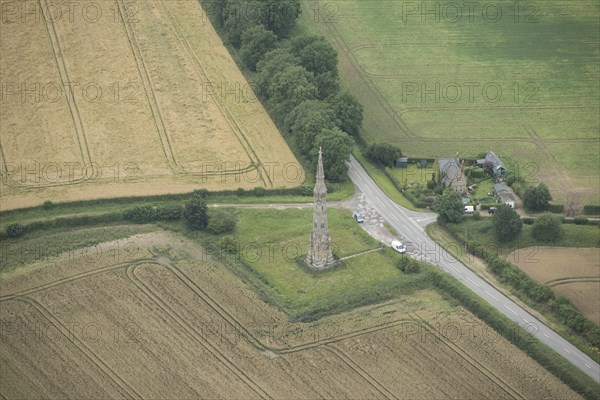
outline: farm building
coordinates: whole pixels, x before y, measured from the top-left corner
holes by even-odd
[[[407,168],[408,166],[408,157],[398,157],[395,162],[395,166],[398,168]]]
[[[501,159],[493,151],[489,151],[484,159],[477,160],[477,164],[482,166],[483,168],[490,169],[495,177],[503,177],[507,174],[507,169]]]
[[[463,166],[460,162],[458,157],[450,157],[446,158],[442,158],[438,159],[438,170],[442,187],[451,187],[456,191],[462,195],[467,194],[467,181],[463,173]]]
[[[494,191],[499,200],[504,204],[505,204],[512,208],[515,208],[515,199],[506,185],[501,183],[496,183],[498,184],[494,184]]]

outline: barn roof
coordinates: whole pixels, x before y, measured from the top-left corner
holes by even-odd
[[[494,191],[498,194],[500,194],[504,192],[509,193],[508,187],[504,184],[501,183],[497,183],[493,185]]]
[[[500,198],[503,202],[511,201],[515,201],[515,199],[513,195],[511,193],[507,192],[502,192],[498,194]]]
[[[505,169],[506,169],[502,161],[493,151],[489,151],[486,155],[486,156],[483,163],[485,168],[486,167],[492,167],[496,168],[501,167]]]

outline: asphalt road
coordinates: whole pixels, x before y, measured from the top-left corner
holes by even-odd
[[[600,383],[600,366],[589,357],[526,311],[501,293],[440,247],[425,233],[424,226],[436,220],[436,215],[432,213],[416,212],[405,208],[392,201],[376,184],[352,155],[349,164],[349,176],[354,183],[365,196],[368,203],[392,226],[406,239],[408,250],[412,256],[435,265],[456,278],[503,314],[518,324],[595,380]]]

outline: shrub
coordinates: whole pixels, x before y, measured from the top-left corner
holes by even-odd
[[[587,225],[589,221],[588,219],[584,217],[578,216],[573,219],[573,223],[577,225]]]
[[[308,185],[303,185],[298,188],[298,193],[303,196],[313,196],[313,187],[312,187]]]
[[[124,211],[124,219],[140,224],[147,223],[157,220],[157,213],[155,208],[149,205],[138,205],[140,206],[135,206]]]
[[[235,194],[240,197],[243,197],[246,193],[244,189],[244,188],[240,188],[242,187],[236,189]]]
[[[201,195],[194,195],[185,205],[183,213],[183,217],[188,227],[193,230],[202,230],[206,227],[208,220],[207,211],[207,207],[206,203],[204,199]]]
[[[208,197],[209,193],[210,192],[206,189],[202,188],[203,189],[197,189],[193,190],[192,195],[193,196],[197,196],[205,199],[206,198]]]
[[[523,217],[522,219],[523,223],[529,225],[533,225],[535,221],[535,219],[530,217]]]
[[[156,213],[156,218],[162,220],[176,220],[182,217],[183,210],[183,206],[175,204],[173,205],[158,206],[155,211]]]
[[[536,284],[532,288],[527,294],[535,301],[540,303],[544,303],[553,298],[554,294],[548,285]]]
[[[14,224],[9,224],[6,228],[6,233],[8,237],[15,238],[21,237],[25,232],[25,230],[24,226],[18,223],[12,223]]]
[[[51,201],[50,200],[46,200],[42,205],[42,208],[45,210],[49,210],[53,208],[54,208],[55,204]]]
[[[385,143],[374,143],[368,147],[365,156],[373,162],[380,165],[384,166],[393,167],[396,159],[402,156],[402,153],[400,148],[396,146]]]
[[[437,181],[431,180],[427,182],[427,189],[434,190],[438,186],[436,182]]]
[[[420,267],[419,263],[415,260],[406,256],[402,256],[397,265],[398,268],[402,271],[406,273],[416,273],[420,271]]]
[[[472,219],[477,221],[481,219],[481,215],[479,211],[475,211],[472,216]]]
[[[239,251],[239,245],[237,241],[232,237],[230,236],[226,236],[221,239],[220,244],[220,251],[221,253],[234,254]]]
[[[266,189],[263,187],[255,187],[253,190],[253,194],[258,197],[261,197],[265,196],[266,192]]]
[[[505,181],[508,186],[512,186],[516,181],[517,179],[515,175],[509,173],[506,177]]]
[[[563,232],[562,228],[561,219],[558,217],[549,213],[545,213],[536,219],[533,225],[531,235],[537,240],[544,242],[551,242],[556,240],[561,237]]]
[[[222,211],[215,211],[211,212],[208,218],[208,223],[206,228],[210,233],[215,234],[229,233],[234,231],[236,224],[236,220],[234,216],[226,212]]]
[[[600,205],[584,205],[583,209],[583,213],[589,215],[599,215],[600,213]]]
[[[549,204],[547,210],[548,211],[554,213],[563,213],[564,211],[564,205],[560,204]]]
[[[497,208],[492,218],[492,225],[495,236],[500,242],[507,242],[513,240],[519,235],[522,229],[523,222],[517,213],[511,207],[501,204]]]
[[[481,180],[489,176],[487,173],[487,171],[481,168],[467,168],[465,171],[465,175],[469,178],[470,178],[474,180]]]

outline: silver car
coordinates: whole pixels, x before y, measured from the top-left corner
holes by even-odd
[[[357,212],[353,214],[353,218],[355,219],[357,223],[362,223],[364,222],[364,218],[362,214]]]

